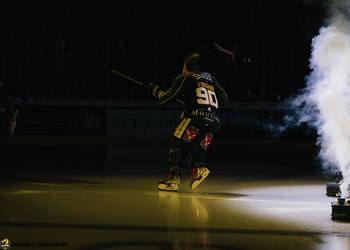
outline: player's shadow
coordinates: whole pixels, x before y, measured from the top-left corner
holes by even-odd
[[[249,195],[237,193],[223,192],[204,192],[196,191],[198,192],[184,191],[180,191],[179,194],[187,196],[194,196],[197,198],[203,198],[222,199],[230,199],[248,196]]]
[[[79,183],[90,184],[100,184],[100,183],[92,181],[80,179],[79,178],[60,176],[25,176],[21,175],[23,176],[12,176],[8,178],[7,179],[7,180],[12,181],[31,182],[38,183],[57,184]]]
[[[197,194],[210,196],[215,197],[232,198],[244,197],[248,195],[244,194],[237,193],[215,192],[197,192],[199,193],[195,193]]]

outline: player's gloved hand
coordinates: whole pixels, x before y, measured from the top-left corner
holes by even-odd
[[[152,82],[150,84],[149,82],[146,86],[149,93],[153,96],[157,98],[156,92],[157,94],[157,90],[159,87],[160,86]]]

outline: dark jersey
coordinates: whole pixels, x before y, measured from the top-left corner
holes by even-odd
[[[160,104],[165,104],[174,101],[181,102],[184,106],[185,112],[185,116],[211,121],[216,121],[220,122],[219,110],[228,100],[225,90],[221,87],[216,79],[208,72],[189,72],[191,73],[182,74],[175,78],[171,86],[167,91],[163,92],[159,95]]]

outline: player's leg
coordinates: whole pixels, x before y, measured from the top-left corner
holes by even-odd
[[[210,173],[210,170],[207,168],[206,159],[207,150],[211,143],[213,138],[213,133],[212,133],[205,131],[203,132],[205,133],[201,133],[191,146],[191,152],[189,153],[187,157],[188,157],[189,165],[193,168],[191,169],[192,173],[192,178],[190,184],[191,191],[197,188],[207,177]]]
[[[178,138],[174,137],[173,136],[170,140],[169,145],[169,156],[168,160],[170,167],[170,171],[168,177],[164,179],[159,182],[158,189],[168,191],[177,191],[179,187],[180,181],[181,176],[183,175],[182,162],[182,151],[183,143]]]
[[[180,183],[180,178],[183,173],[182,165],[184,157],[187,155],[188,148],[199,133],[199,130],[195,127],[191,125],[192,119],[184,117],[176,129],[174,135],[171,139],[169,145],[169,157],[170,173],[168,177],[160,182],[157,188],[161,190],[172,191],[177,191]]]

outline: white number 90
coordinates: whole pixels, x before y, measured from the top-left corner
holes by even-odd
[[[196,94],[198,98],[197,101],[198,104],[210,105],[215,107],[218,108],[218,103],[215,92],[207,89],[203,87],[198,87],[196,90]]]

